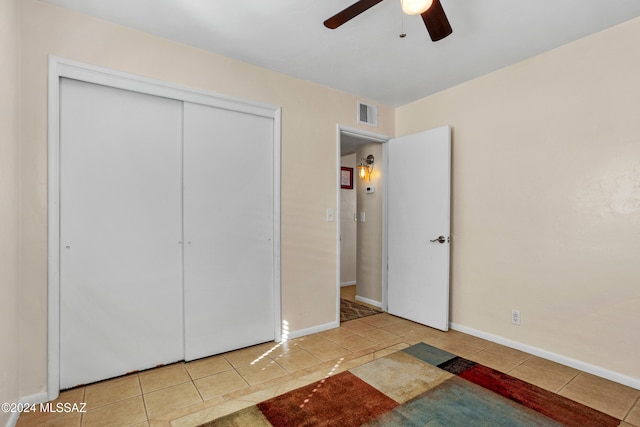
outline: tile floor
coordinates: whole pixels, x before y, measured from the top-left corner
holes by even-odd
[[[623,420],[622,426],[640,426],[640,391],[515,350],[455,331],[442,332],[385,313],[343,323],[339,328],[291,340],[281,345],[269,343],[187,363],[179,363],[65,391],[56,402],[86,403],[87,412],[66,414],[35,413],[22,415],[17,426],[126,426],[173,427],[193,426],[252,405],[269,398],[322,379],[327,376],[353,368],[416,343],[424,342],[506,373],[572,399]]]

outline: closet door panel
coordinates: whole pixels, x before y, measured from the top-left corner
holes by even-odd
[[[190,360],[255,344],[274,340],[274,277],[273,222],[274,218],[273,157],[273,119],[185,102],[184,127],[184,228],[186,245],[184,258],[185,296],[185,359]]]
[[[60,385],[63,389],[183,359],[183,302],[182,298],[181,189],[182,102],[66,79],[61,82],[61,194],[60,361]]]

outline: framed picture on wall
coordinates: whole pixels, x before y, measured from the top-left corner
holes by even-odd
[[[341,188],[344,189],[353,189],[353,168],[345,167],[341,167]]]

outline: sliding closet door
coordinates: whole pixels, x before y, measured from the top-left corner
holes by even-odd
[[[60,142],[61,146],[60,223],[61,260],[60,272],[60,385],[62,389],[184,359],[183,326],[181,219],[181,174],[182,102],[71,80],[63,79],[61,83]]]
[[[274,340],[274,196],[273,119],[201,105],[184,103],[184,219],[185,247],[184,261],[185,293],[185,345],[186,361],[263,342]]]

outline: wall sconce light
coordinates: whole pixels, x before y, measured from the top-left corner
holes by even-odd
[[[374,156],[370,154],[366,158],[362,158],[360,163],[357,167],[360,178],[363,179],[366,177],[370,182],[370,176],[373,169],[374,161]]]

